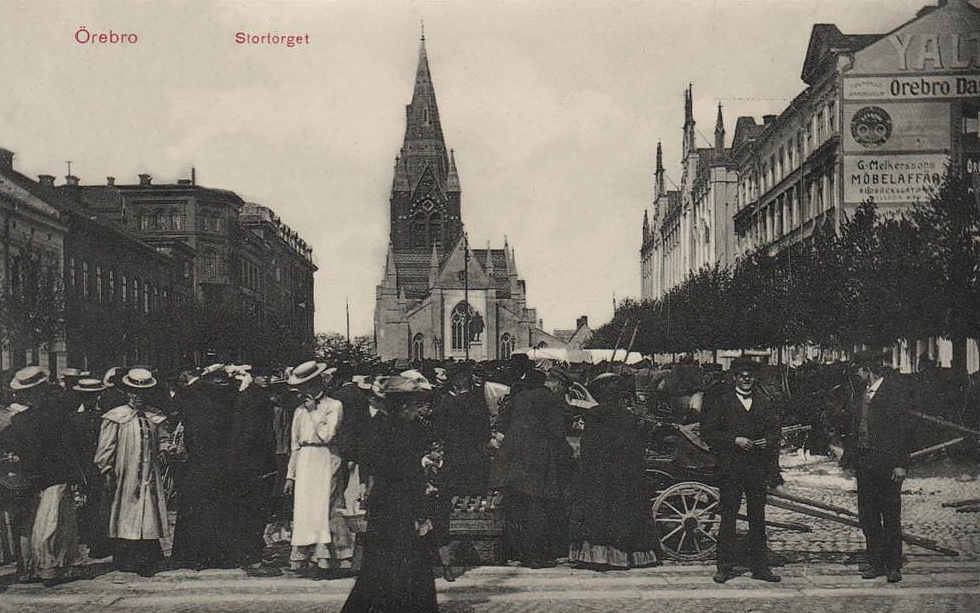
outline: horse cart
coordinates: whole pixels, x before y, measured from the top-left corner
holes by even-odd
[[[698,434],[697,424],[683,425],[660,423],[654,429],[665,429],[669,432],[656,439],[671,444],[648,452],[645,466],[651,493],[651,514],[663,551],[668,557],[682,561],[710,560],[715,555],[720,524],[720,499],[711,451]],[[782,492],[770,491],[767,497],[767,505],[859,529],[857,513],[849,509]],[[950,556],[956,556],[959,552],[943,547],[933,540],[906,533],[902,536],[905,542]],[[812,529],[804,523],[769,521],[766,526],[809,533]],[[783,429],[783,437],[806,431],[810,426],[791,426]],[[740,514],[739,519],[748,519]]]

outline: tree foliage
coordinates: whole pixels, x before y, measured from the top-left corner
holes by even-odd
[[[848,347],[860,344],[882,346],[904,339],[946,336],[954,341],[954,362],[962,362],[966,338],[980,338],[980,206],[971,182],[951,173],[929,200],[911,208],[902,216],[881,215],[872,201],[861,205],[836,231],[828,225],[816,228],[808,240],[771,255],[762,250],[746,255],[729,268],[708,267],[693,274],[659,300],[640,302],[625,299],[617,308],[612,320],[598,329],[589,346],[613,347],[623,328],[641,327],[633,348],[646,353],[683,352],[706,349],[742,349],[814,344],[830,347]]]

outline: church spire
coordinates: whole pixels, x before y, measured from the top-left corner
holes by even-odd
[[[413,188],[427,166],[431,168],[436,181],[441,185],[445,183],[449,169],[449,161],[444,141],[438,109],[428,61],[424,34],[423,30],[418,53],[418,60],[411,103],[406,108],[406,128],[402,153],[407,168],[409,181]]]
[[[695,122],[693,116],[693,85],[689,83],[689,86],[685,92],[685,120],[683,128],[684,132],[684,149],[683,154],[685,158],[690,154],[694,153],[696,145],[695,136]]]
[[[722,106],[719,102],[715,131],[715,152],[719,154],[724,151],[725,132]]]
[[[650,234],[650,227],[649,222],[648,213],[646,209],[644,209],[643,223],[642,230],[642,244],[645,244]]]
[[[394,176],[392,188],[392,191],[409,191],[410,187],[406,173],[405,166],[400,157],[396,157],[395,161]]]
[[[429,287],[431,288],[435,286],[438,277],[440,265],[438,252],[436,244],[433,244],[431,254],[429,270]]]
[[[450,149],[450,160],[449,171],[446,183],[446,191],[457,192],[461,191],[456,166],[454,155],[454,150]]]
[[[655,198],[658,198],[665,193],[664,176],[663,158],[661,142],[658,140],[656,151],[655,183]]]

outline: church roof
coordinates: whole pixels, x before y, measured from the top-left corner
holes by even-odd
[[[421,251],[395,250],[393,254],[397,275],[397,282],[399,289],[404,289],[406,297],[416,299],[424,297],[428,293],[432,255]],[[493,271],[486,270],[487,249],[470,249],[470,265],[478,264],[489,276],[492,286],[496,288],[498,297],[505,298],[510,297],[510,273],[506,251],[502,249],[490,249],[493,266]],[[441,270],[446,264],[450,253],[440,253],[439,264]]]

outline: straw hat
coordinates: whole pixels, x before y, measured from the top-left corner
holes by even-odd
[[[303,363],[295,367],[290,374],[286,382],[289,386],[294,386],[302,384],[312,380],[317,377],[323,374],[328,370],[326,363],[318,362],[312,360]]]
[[[29,389],[48,382],[49,378],[48,372],[39,366],[28,366],[17,371],[10,383],[10,388],[15,391],[21,391]]]
[[[99,393],[106,389],[102,381],[92,378],[81,378],[71,389],[78,392],[93,393]]]
[[[122,379],[123,384],[132,389],[143,390],[153,388],[158,383],[150,370],[143,368],[132,368],[124,375]]]
[[[110,388],[115,387],[115,383],[113,381],[119,371],[122,370],[122,367],[110,367],[106,372],[102,380],[103,384],[106,388]]]

